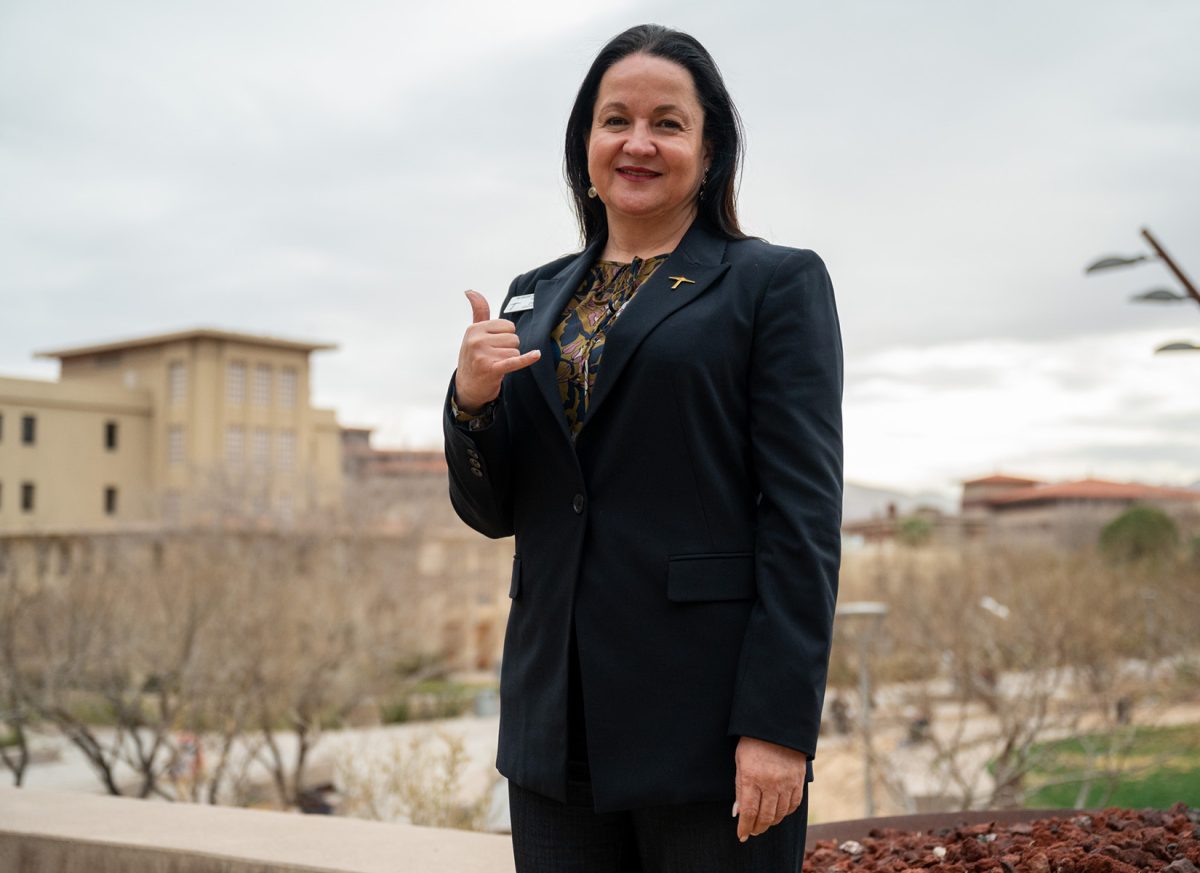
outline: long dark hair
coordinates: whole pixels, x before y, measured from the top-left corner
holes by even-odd
[[[565,142],[564,173],[572,192],[577,219],[585,246],[607,231],[607,219],[603,202],[586,196],[590,184],[586,147],[593,121],[594,106],[602,76],[615,63],[632,54],[641,53],[675,62],[691,74],[704,115],[704,140],[709,149],[711,162],[698,203],[698,218],[706,222],[712,230],[730,239],[746,238],[740,227],[736,210],[736,188],[742,153],[742,130],[740,118],[713,58],[693,36],[658,25],[648,24],[632,27],[615,37],[600,51],[582,82],[567,124]]]

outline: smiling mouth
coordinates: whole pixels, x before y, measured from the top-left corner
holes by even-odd
[[[622,177],[634,180],[646,180],[655,178],[663,174],[641,167],[619,167],[616,172]]]

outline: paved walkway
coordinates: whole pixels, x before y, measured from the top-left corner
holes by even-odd
[[[502,776],[494,768],[499,717],[464,716],[459,718],[325,733],[311,754],[310,782],[329,778],[338,762],[360,766],[359,775],[377,769],[378,755],[387,758],[395,747],[404,750],[414,738],[432,738],[439,732],[461,738],[468,761],[463,776],[460,801],[471,802],[486,794],[491,797],[487,819],[489,830],[507,829],[507,788]],[[815,780],[810,787],[810,822],[856,819],[864,814],[862,750],[855,736],[823,735],[814,765]],[[35,744],[41,757],[50,756],[57,760],[33,765],[25,775],[27,788],[102,794],[103,788],[83,754],[58,734],[38,736]],[[876,756],[893,776],[901,777],[910,795],[935,795],[942,789],[931,768],[928,749],[904,747],[905,728],[884,723],[875,730]],[[1200,723],[1200,704],[1173,707],[1154,714],[1155,724]],[[884,784],[878,782],[875,794],[877,815],[897,815],[915,811],[888,794]],[[974,710],[964,725],[969,734],[983,735],[994,728],[994,721],[985,711]],[[285,755],[294,754],[294,738],[280,734],[279,741]],[[934,730],[948,731],[953,723],[948,719],[934,718]],[[977,769],[986,764],[987,747],[975,752]],[[133,780],[134,774],[127,768],[118,768],[118,779]],[[259,767],[257,778],[267,781],[267,769]],[[97,731],[103,740],[111,740],[112,731]]]

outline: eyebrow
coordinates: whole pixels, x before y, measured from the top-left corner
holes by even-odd
[[[611,101],[600,106],[600,111],[608,109],[616,109],[624,111],[629,108],[623,102],[617,101]],[[655,107],[655,112],[673,111],[686,112],[686,110],[675,104],[664,104],[659,106]]]

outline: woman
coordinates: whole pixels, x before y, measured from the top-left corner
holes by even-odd
[[[692,36],[652,25],[631,28],[604,47],[584,79],[568,122],[565,163],[586,248],[515,278],[495,319],[482,295],[467,291],[474,312],[447,395],[444,424],[452,503],[465,522],[490,537],[517,536],[502,671],[498,769],[508,778],[517,870],[800,871],[808,794],[825,684],[840,556],[842,348],[833,292],[824,265],[813,252],[771,245],[742,233],[734,205],[741,136],[736,113],[712,58]]]

